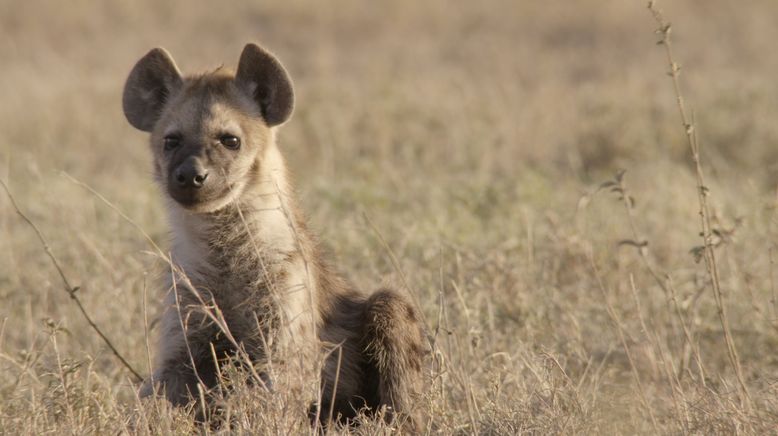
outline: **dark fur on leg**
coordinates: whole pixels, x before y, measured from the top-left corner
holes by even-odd
[[[422,324],[414,307],[403,295],[393,290],[383,289],[376,292],[366,300],[355,294],[341,297],[332,307],[320,332],[322,341],[332,344],[328,350],[329,354],[322,373],[321,405],[310,408],[310,416],[313,422],[318,415],[318,423],[325,429],[331,421],[349,426],[361,411],[372,417],[382,412],[385,419],[399,423],[407,430],[417,430],[419,421],[414,410],[413,403],[418,396],[422,381],[422,365],[425,353]]]
[[[406,297],[396,291],[388,289],[381,289],[373,294],[365,303],[364,320],[364,351],[368,362],[378,377],[368,377],[367,380],[375,385],[377,401],[375,411],[385,409],[386,418],[402,423],[406,429],[417,430],[420,423],[413,403],[418,400],[422,383],[422,367],[425,351],[422,323],[416,310]]]
[[[331,420],[341,424],[347,424],[356,417],[360,410],[368,409],[375,404],[374,395],[365,391],[365,381],[369,369],[363,349],[362,341],[364,326],[364,297],[356,293],[348,293],[337,297],[324,318],[319,334],[321,340],[325,345],[327,356],[321,375],[321,400],[319,406],[313,406],[310,411],[310,418],[314,421],[318,415],[318,423],[325,429]]]

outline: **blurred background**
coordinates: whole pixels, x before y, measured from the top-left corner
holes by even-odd
[[[578,178],[661,155],[684,162],[685,149],[678,139],[672,95],[664,75],[663,51],[651,46],[654,24],[641,2],[615,1],[488,2],[477,5],[461,2],[394,2],[380,6],[342,0],[325,6],[297,0],[264,4],[240,1],[223,8],[209,3],[120,1],[106,3],[2,2],[2,142],[19,160],[27,153],[56,151],[57,163],[124,171],[131,161],[108,158],[119,153],[128,160],[147,155],[117,110],[123,80],[135,61],[151,47],[165,46],[185,71],[197,72],[220,65],[233,66],[245,42],[256,41],[276,52],[293,75],[299,96],[297,119],[284,130],[289,149],[304,149],[306,171],[336,172],[357,153],[378,154],[371,164],[391,172],[444,157],[453,164],[470,166],[477,154],[478,166],[498,172],[511,172],[519,165],[568,170]],[[777,10],[770,1],[750,1],[747,7],[729,2],[689,1],[662,4],[673,23],[679,59],[683,61],[686,95],[695,108],[711,160],[721,159],[744,166],[760,161],[758,173],[766,173],[776,159],[766,145],[776,137],[771,125],[775,96],[770,86],[778,58],[771,46]],[[82,147],[107,153],[81,153]]]
[[[438,390],[426,403],[432,432],[715,432],[775,430],[778,395],[778,338],[774,275],[778,166],[778,50],[778,3],[771,1],[684,0],[659,3],[671,23],[684,94],[699,132],[715,227],[724,235],[718,248],[727,307],[755,407],[749,410],[734,398],[736,389],[706,271],[690,252],[701,243],[694,173],[656,24],[642,1],[609,0],[364,2],[345,0],[330,2],[83,1],[0,1],[0,174],[25,212],[40,227],[93,316],[133,364],[146,371],[142,289],[154,302],[159,263],[140,233],[95,196],[63,175],[69,174],[103,195],[164,246],[168,229],[160,194],[153,183],[146,135],[131,128],[121,112],[121,90],[132,65],[152,47],[166,47],[186,74],[236,64],[243,45],[252,40],[272,50],[289,70],[296,88],[296,110],[278,137],[296,179],[303,206],[340,265],[361,288],[397,280],[397,271],[362,213],[369,215],[395,252],[434,329],[445,320],[456,345],[442,345]],[[133,393],[123,371],[73,307],[33,232],[16,216],[7,198],[0,194],[0,353],[0,387],[9,401],[0,404],[0,424],[15,423],[30,432],[57,429],[57,421],[32,412],[55,405],[62,386],[44,383],[58,356],[75,363],[74,378],[92,375],[103,384],[86,390],[111,406],[105,416],[121,416]],[[680,304],[675,308],[627,239],[646,240],[649,265],[673,280]],[[621,170],[635,202],[632,225],[618,196],[597,188]],[[591,260],[597,264],[609,301],[621,319],[636,370],[608,314]],[[66,328],[55,354],[42,319]],[[644,395],[633,381],[638,373]]]

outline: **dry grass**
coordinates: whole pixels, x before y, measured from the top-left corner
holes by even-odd
[[[438,349],[431,369],[432,385],[421,404],[429,434],[778,433],[778,299],[777,278],[778,89],[775,85],[778,6],[775,2],[675,1],[661,5],[673,23],[674,53],[695,138],[686,138],[654,21],[642,2],[606,1],[489,2],[399,1],[373,7],[355,1],[214,5],[209,2],[16,2],[0,1],[0,174],[24,212],[40,228],[87,313],[135,369],[149,372],[144,320],[157,314],[155,281],[162,264],[140,231],[90,192],[62,175],[63,171],[99,191],[164,248],[167,231],[159,193],[152,184],[145,136],[126,125],[119,102],[122,83],[134,61],[152,46],[165,45],[187,71],[234,63],[244,43],[255,39],[273,49],[288,66],[298,90],[297,111],[280,136],[313,223],[356,284],[373,289],[383,280],[401,280],[375,226],[396,255],[398,265],[421,299]],[[80,314],[33,230],[15,213],[7,196],[0,195],[0,434],[183,433],[195,430],[189,416],[160,402],[138,403],[132,377]],[[235,433],[307,432],[303,415],[237,382],[228,403]],[[687,141],[699,141],[708,226],[700,239],[699,180]],[[390,429],[366,424],[359,432],[380,433]],[[711,280],[711,256],[719,280]]]

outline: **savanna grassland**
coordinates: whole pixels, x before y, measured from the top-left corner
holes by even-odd
[[[642,1],[505,1],[283,2],[27,1],[0,1],[0,174],[24,214],[39,228],[85,311],[133,368],[146,376],[159,308],[158,279],[165,266],[143,234],[165,248],[168,230],[161,194],[152,182],[147,138],[126,123],[120,104],[123,82],[135,61],[154,45],[168,48],[185,72],[234,65],[245,42],[256,41],[272,49],[286,65],[297,87],[296,111],[278,139],[295,175],[303,206],[340,267],[357,285],[370,290],[382,283],[407,283],[422,305],[435,351],[430,361],[430,387],[418,404],[429,434],[778,434],[778,198],[778,49],[778,3],[773,1],[669,0],[658,5],[673,24],[671,37],[689,124],[684,128],[657,23]],[[230,428],[197,430],[188,414],[158,401],[138,401],[134,378],[86,321],[33,230],[0,191],[0,434],[176,434],[194,431],[276,435],[311,432],[304,412],[239,383],[226,403],[233,419]],[[705,187],[700,190],[688,138],[698,141]],[[701,236],[700,191],[706,203],[708,250]],[[390,432],[386,426],[370,424],[349,431],[368,434]]]

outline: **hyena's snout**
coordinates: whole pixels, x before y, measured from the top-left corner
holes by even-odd
[[[192,154],[173,164],[168,172],[167,190],[171,198],[188,209],[198,210],[221,196],[219,184],[202,156]]]
[[[172,172],[172,180],[175,184],[176,188],[185,190],[202,188],[206,183],[209,173],[199,158],[194,156],[190,156],[176,167]]]

